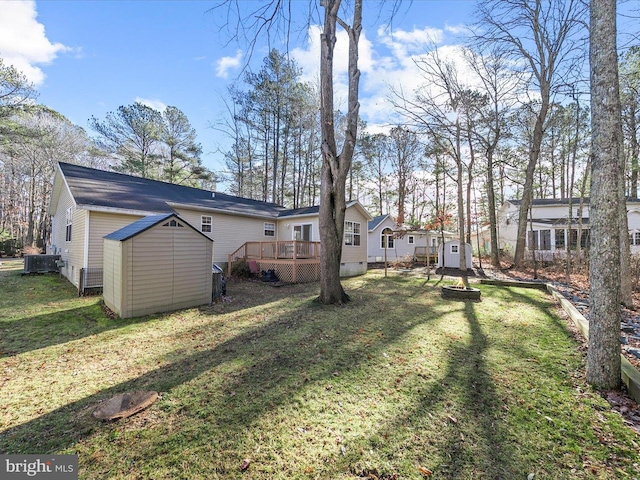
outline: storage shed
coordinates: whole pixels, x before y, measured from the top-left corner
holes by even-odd
[[[212,240],[200,232],[175,214],[164,214],[145,217],[104,237],[103,250],[104,279],[103,284],[103,298],[106,305],[123,319],[206,304],[211,302],[212,288]]]
[[[438,267],[442,267],[444,261],[444,268],[460,268],[460,240],[450,240],[439,246],[438,263]],[[472,269],[472,248],[469,243],[465,243],[465,257],[467,269]]]

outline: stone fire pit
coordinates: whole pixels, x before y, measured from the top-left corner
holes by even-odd
[[[474,300],[478,301],[481,300],[481,291],[477,288],[454,285],[447,286],[442,286],[441,291],[442,297],[446,299],[470,300]]]

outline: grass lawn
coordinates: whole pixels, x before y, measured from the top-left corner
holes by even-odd
[[[483,299],[480,303],[444,301],[434,279],[393,276],[385,279],[378,270],[343,282],[353,301],[341,308],[316,305],[317,285],[296,285],[277,288],[261,283],[228,283],[231,302],[131,320],[109,319],[100,306],[101,297],[77,297],[75,289],[55,275],[21,277],[16,269],[0,268],[0,453],[66,453],[79,455],[80,478],[165,479],[351,479],[355,478],[400,479],[515,479],[640,478],[640,440],[584,380],[584,357],[550,296],[538,290],[481,286]],[[127,419],[106,424],[90,415],[99,403],[117,393],[136,390],[158,390],[162,397],[148,409]],[[246,470],[239,469],[244,460],[251,462]]]

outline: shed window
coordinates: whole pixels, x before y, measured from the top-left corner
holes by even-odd
[[[459,254],[459,245],[457,244],[451,244],[450,247],[450,253],[453,254]]]
[[[275,237],[275,223],[265,222],[264,225],[264,236],[271,237]]]
[[[345,236],[344,234],[345,241],[345,245],[352,246],[361,246],[361,226],[359,222],[345,221]]]
[[[409,235],[408,238],[408,244],[411,245],[415,244],[415,239],[414,235]]]
[[[212,217],[210,216],[201,216],[201,231],[205,233],[211,233],[212,231]]]
[[[72,238],[72,221],[73,211],[72,207],[68,207],[66,211],[65,218],[66,230],[65,237],[66,242],[70,242]]]

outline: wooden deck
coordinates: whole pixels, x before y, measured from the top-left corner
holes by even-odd
[[[248,242],[228,256],[228,275],[231,276],[233,262],[242,259],[246,261],[254,260],[260,271],[273,269],[281,281],[293,283],[306,283],[319,280],[320,250],[320,242],[300,241],[291,240],[292,241]]]

